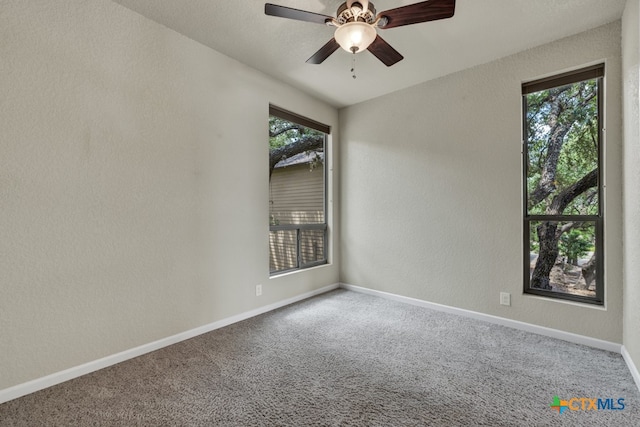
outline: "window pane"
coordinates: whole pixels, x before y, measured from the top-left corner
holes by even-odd
[[[270,273],[274,273],[326,263],[327,257],[325,244],[326,240],[325,173],[325,148],[326,134],[320,130],[329,128],[309,119],[297,117],[294,113],[287,112],[281,117],[276,114],[281,111],[271,107],[269,121],[269,212],[270,234]],[[299,123],[288,121],[298,119]],[[304,123],[314,126],[306,127]]]
[[[278,231],[270,231],[270,272],[289,270],[298,267],[297,262],[297,230],[280,230]]]
[[[303,265],[314,263],[325,259],[324,244],[324,240],[325,230],[301,230],[301,261]]]
[[[529,215],[599,215],[598,180],[599,134],[598,129],[598,79],[593,79],[533,93],[525,96],[526,110],[525,135],[527,147],[526,167],[527,211]]]
[[[573,222],[567,221],[529,221],[529,245],[530,251],[529,288],[581,296],[596,297],[596,223],[592,221]]]
[[[270,218],[273,225],[304,224],[321,224],[325,223],[324,210],[324,161],[322,152],[308,153],[304,152],[278,163],[272,173],[270,184]]]

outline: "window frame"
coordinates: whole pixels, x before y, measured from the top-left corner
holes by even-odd
[[[289,231],[296,230],[296,267],[271,271],[269,268],[269,274],[271,278],[292,272],[299,271],[318,266],[329,264],[329,248],[328,203],[328,172],[327,163],[329,156],[328,138],[331,132],[331,127],[322,123],[290,111],[269,103],[269,117],[274,116],[288,121],[320,132],[324,134],[323,150],[324,155],[323,172],[323,223],[269,225],[269,232],[282,231]],[[323,259],[305,263],[303,262],[301,234],[305,231],[316,231],[318,230],[323,231]]]
[[[522,144],[523,232],[523,292],[527,294],[596,305],[604,305],[604,292],[605,288],[604,277],[604,190],[603,174],[604,140],[604,88],[605,64],[603,63],[528,82],[522,83]],[[528,198],[529,194],[527,180],[529,173],[528,166],[527,99],[527,95],[537,92],[593,79],[597,81],[597,130],[598,144],[597,177],[598,211],[596,215],[529,215]],[[595,235],[596,269],[596,282],[595,297],[590,297],[558,292],[551,290],[530,288],[531,271],[530,273],[531,234],[530,223],[537,221],[577,221],[594,222]]]

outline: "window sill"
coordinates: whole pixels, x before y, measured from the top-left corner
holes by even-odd
[[[601,311],[607,311],[606,305],[606,301],[603,305],[581,302],[574,301],[563,299],[545,296],[523,293],[523,296],[530,298],[544,301],[564,304],[584,308],[595,309]]]
[[[290,270],[285,272],[279,273],[273,274],[275,275],[270,275],[269,280],[283,277],[296,274],[301,273],[312,271],[314,270],[328,267],[333,265],[329,262],[327,262],[327,263],[307,268],[302,269]]]

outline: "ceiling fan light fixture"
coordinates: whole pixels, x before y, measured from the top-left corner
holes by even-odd
[[[416,24],[450,18],[454,16],[456,0],[426,0],[377,13],[374,4],[368,0],[346,0],[338,7],[335,17],[331,16],[268,3],[265,4],[265,14],[278,17],[327,25],[337,28],[332,38],[305,62],[312,64],[320,64],[341,47],[347,52],[356,53],[366,50],[387,66],[391,66],[402,60],[403,56],[377,34],[377,29],[386,29]],[[355,64],[355,54],[353,60]]]
[[[337,28],[334,35],[335,39],[342,48],[346,51],[356,53],[367,49],[376,38],[377,34],[375,29],[372,25],[362,22],[348,22]]]

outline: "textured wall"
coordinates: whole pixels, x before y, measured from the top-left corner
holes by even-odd
[[[272,280],[268,279],[268,200],[267,123],[269,102],[336,127],[338,111],[109,1],[0,0],[0,207],[0,390],[336,282],[338,277],[336,264]],[[263,297],[255,298],[255,284],[264,283]]]
[[[618,342],[622,341],[621,144],[620,73],[620,26],[618,22],[341,110],[340,115],[341,155],[341,278],[343,282]],[[606,252],[606,309],[522,295],[521,82],[603,60],[606,60]],[[499,291],[512,293],[512,307],[499,306]]]
[[[628,0],[623,17],[622,36],[623,70],[624,140],[624,282],[624,321],[623,326],[624,336],[623,343],[631,355],[636,366],[640,368],[640,263],[640,199],[640,103],[639,99],[640,85],[640,61],[639,57],[640,45],[640,9],[638,0]]]

